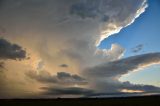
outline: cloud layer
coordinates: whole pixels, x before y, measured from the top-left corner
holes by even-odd
[[[52,75],[46,71],[41,71],[38,73],[37,73],[34,71],[30,71],[26,73],[26,75],[33,79],[34,79],[43,83],[48,83],[57,84],[61,85],[62,84],[66,86],[67,85],[83,85],[87,84],[87,81],[83,78],[78,75],[75,74],[71,75],[70,73],[62,72],[58,72],[57,75]]]
[[[146,54],[138,55],[130,57],[115,61],[106,63],[93,67],[89,69],[88,69],[86,73],[89,73],[87,74],[92,75],[98,77],[114,77],[125,74],[129,73],[130,71],[139,70],[137,69],[142,68],[155,64],[159,64],[160,62],[160,53],[148,53],[150,54]]]

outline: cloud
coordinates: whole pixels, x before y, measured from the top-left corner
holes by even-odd
[[[6,29],[0,26],[0,35],[6,34]],[[1,4],[0,3],[0,5],[1,5]]]
[[[129,82],[120,82],[119,79],[122,75],[129,73],[129,72],[139,70],[152,65],[155,64],[159,64],[160,62],[160,53],[150,53],[146,54],[138,55],[122,59],[117,60],[112,62],[109,62],[97,65],[98,66],[88,68],[83,71],[83,75],[87,77],[90,83],[90,88],[94,88],[97,92],[110,93],[118,92],[122,92],[123,89],[133,90],[137,90],[142,91],[146,93],[151,92],[159,92],[160,90],[160,88],[158,87],[153,86],[149,85],[133,84],[132,84]]]
[[[4,62],[0,62],[0,68],[3,68]]]
[[[137,90],[142,90],[145,92],[151,92],[155,91],[159,92],[159,87],[144,85],[139,84],[139,85],[128,83],[130,82],[124,83],[119,81],[119,78],[123,75],[128,73],[134,71],[150,66],[154,64],[159,64],[160,62],[160,53],[151,53],[147,54],[144,54],[130,57],[122,59],[97,65],[98,66],[87,68],[82,72],[83,76],[85,76],[90,83],[90,87],[95,89],[100,92],[112,93],[113,92],[122,92],[120,91],[124,89]]]
[[[121,58],[122,58],[123,54],[124,56],[125,50],[125,49],[119,45],[117,44],[112,44],[111,47],[111,49],[101,49],[103,50],[99,49],[97,50],[96,53],[98,55],[103,56],[107,59],[106,60],[112,61],[117,60]]]
[[[31,51],[31,59],[27,65],[27,67],[31,67],[31,70],[40,70],[38,71],[30,71],[27,73],[20,71],[23,74],[27,75],[31,79],[33,79],[40,83],[34,85],[41,87],[41,83],[43,84],[50,85],[54,84],[57,85],[61,85],[65,88],[60,88],[64,93],[70,91],[71,89],[65,87],[77,85],[86,85],[100,92],[109,91],[113,91],[117,92],[121,84],[115,77],[129,72],[130,71],[139,68],[143,62],[143,59],[137,60],[138,64],[131,62],[135,62],[136,56],[131,58],[121,59],[125,51],[125,48],[118,44],[112,44],[111,49],[105,49],[101,50],[96,47],[105,38],[120,31],[123,28],[131,24],[138,16],[144,12],[147,5],[146,0],[77,0],[44,0],[21,0],[15,1],[5,0],[0,10],[1,15],[0,20],[1,25],[4,26],[7,31],[6,38],[10,39],[21,44],[29,50]],[[6,44],[11,46],[8,48],[16,48],[15,52],[7,52],[4,56],[4,52],[2,57],[5,59],[22,59],[27,56],[25,52],[20,46],[12,47],[16,44],[6,43]],[[38,93],[38,90],[34,88],[28,88],[34,84],[25,79],[25,77],[17,74],[20,78],[27,82],[29,87],[26,89],[36,90]],[[61,63],[65,63],[70,65],[69,69],[70,73],[63,72],[59,72],[65,65]],[[84,69],[88,70],[83,75],[71,74],[74,73],[81,73]],[[15,73],[20,70],[18,66],[15,70]],[[124,64],[129,61],[130,66]],[[47,89],[54,89],[54,87],[50,87]],[[59,67],[60,63],[63,67]],[[15,74],[7,72],[11,75]],[[20,80],[16,78],[16,82]],[[99,88],[105,89],[102,91]],[[66,88],[69,91],[65,91]],[[38,60],[38,64],[34,65],[36,64]],[[24,65],[25,63],[21,63]],[[12,66],[12,64],[8,66]],[[26,70],[25,68],[22,70]],[[82,94],[85,92],[81,92]]]
[[[22,49],[22,47],[16,44],[13,44],[6,40],[2,38],[0,40],[0,59],[6,60],[9,59],[15,60],[19,59],[17,60],[25,59],[26,57],[26,51]]]
[[[119,85],[118,86],[114,85],[118,88],[115,88],[120,90],[114,91],[112,93],[112,90],[108,92],[108,90],[107,89],[103,91],[98,91],[93,88],[87,89],[89,88],[75,87],[43,87],[39,88],[43,90],[42,98],[45,94],[46,95],[49,97],[49,96],[67,98],[70,96],[68,95],[75,95],[72,97],[88,97],[86,98],[91,97],[114,97],[135,96],[145,95],[155,93],[160,92],[160,88],[158,87],[157,87],[150,85],[133,84],[132,84],[129,82],[122,82],[124,83],[119,83]]]
[[[124,0],[123,2],[120,0],[113,1],[109,0],[82,0],[84,1],[79,1],[71,6],[70,11],[71,14],[74,15],[78,16],[83,19],[89,18],[90,19],[94,19],[96,18],[103,23],[101,36],[99,40],[98,42],[97,40],[97,45],[99,45],[102,40],[107,37],[114,34],[114,33],[118,33],[122,28],[127,26],[134,22],[134,21],[139,15],[145,11],[145,9],[147,6],[146,0],[133,0],[127,1],[129,0]]]
[[[46,88],[41,88],[46,91],[44,94],[49,95],[57,95],[57,97],[61,95],[76,95],[79,96],[77,95],[82,96],[92,94],[94,91],[90,89],[77,87],[70,87],[66,88],[68,87],[62,88],[48,88],[44,87]]]
[[[113,77],[120,76],[124,74],[126,74],[132,71],[137,70],[140,68],[142,68],[155,64],[159,64],[160,62],[160,53],[150,53],[148,54],[144,54],[130,57],[122,59],[115,61],[102,64],[88,69],[86,69],[88,70],[84,73],[92,76],[101,77]]]
[[[37,56],[40,60],[45,61],[45,67],[49,68],[49,70],[53,70],[51,69],[62,63],[66,63],[74,66],[73,72],[75,70],[79,71],[84,69],[84,68],[105,62],[113,61],[122,57],[124,48],[117,44],[112,45],[111,49],[97,50],[96,44],[100,43],[101,40],[116,32],[121,29],[130,24],[144,11],[147,5],[146,0],[124,0],[123,2],[120,0],[113,1],[111,0],[78,0],[74,1],[70,0],[66,2],[65,0],[57,1],[59,0],[53,1],[48,0],[46,1],[36,1],[32,0],[28,1],[23,0],[14,2],[7,0],[4,3],[3,8],[0,12],[3,17],[0,17],[0,20],[2,20],[2,26],[4,26],[8,32],[7,37],[14,40],[18,42],[22,41],[24,46],[32,52],[33,58]],[[10,22],[17,27],[13,27],[5,22]],[[98,51],[99,55],[94,53]],[[75,17],[75,15],[81,18]],[[11,16],[13,18],[7,18]],[[24,36],[18,36],[22,34]],[[29,43],[25,41],[31,41]],[[33,55],[36,54],[36,56]]]
[[[86,0],[84,1],[83,1],[73,4],[70,9],[70,13],[73,14],[77,15],[84,19],[85,18],[94,18],[98,16],[98,11],[99,13],[98,6],[100,5],[97,5],[101,2],[93,0],[92,1]]]
[[[57,75],[52,75],[46,71],[39,71],[39,73],[37,73],[33,71],[30,71],[26,73],[26,75],[33,79],[43,83],[48,83],[57,84],[72,85],[86,85],[87,83],[87,81],[85,79],[78,75],[74,74],[72,74],[64,72],[58,72]]]
[[[136,53],[142,50],[144,45],[140,44],[136,46],[137,47],[132,48],[132,52]]]
[[[89,82],[87,88],[93,88],[89,90],[85,88],[66,87],[65,84],[70,84],[70,79],[74,80],[73,79],[84,82],[84,79],[77,75],[72,75],[68,73],[64,72],[58,72],[56,76],[48,76],[50,74],[40,74],[33,78],[41,82],[45,81],[46,82],[50,82],[59,84],[63,83],[60,81],[63,81],[64,86],[58,87],[45,87],[43,88],[44,92],[44,95],[50,95],[58,97],[64,95],[73,95],[85,97],[112,97],[119,96],[121,95],[126,96],[143,95],[151,93],[156,93],[160,92],[160,88],[151,85],[133,84],[129,83],[131,82],[120,82],[117,77],[119,77],[122,75],[138,69],[143,67],[144,68],[153,64],[158,64],[160,61],[160,53],[148,53],[150,54],[146,54],[134,56],[110,62],[103,64],[97,65],[99,66],[89,68],[85,70],[84,71],[83,76],[86,77],[85,82]],[[47,76],[46,79],[45,80],[45,75]],[[71,84],[76,84],[78,85],[78,83]]]
[[[127,81],[128,82],[123,82],[121,87],[123,88],[121,89],[125,89],[125,88],[133,90],[139,90],[145,92],[160,92],[160,87],[157,87],[150,85],[136,84],[131,84],[131,83]]]
[[[58,66],[65,68],[70,67],[66,64],[62,64]]]

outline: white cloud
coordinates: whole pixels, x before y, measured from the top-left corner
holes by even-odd
[[[111,47],[111,49],[98,49],[97,48],[96,55],[98,55],[102,56],[106,58],[106,60],[112,61],[117,60],[121,58],[122,58],[123,54],[124,56],[125,49],[119,45],[117,44],[112,44]]]

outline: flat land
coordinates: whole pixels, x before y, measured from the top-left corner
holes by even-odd
[[[0,106],[8,106],[8,105],[12,106],[16,105],[14,106],[57,106],[61,105],[66,106],[122,106],[120,105],[125,106],[160,106],[160,96],[144,96],[142,97],[131,97],[113,98],[93,98],[89,99],[85,98],[77,99],[60,99],[62,98],[56,99],[0,99]]]

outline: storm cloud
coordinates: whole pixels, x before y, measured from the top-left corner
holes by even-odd
[[[124,89],[135,90],[139,90],[145,92],[152,92],[156,91],[159,92],[160,90],[160,88],[158,87],[153,86],[149,85],[133,84],[129,82],[120,82],[119,79],[122,75],[127,74],[133,71],[139,70],[152,65],[155,64],[159,64],[160,62],[160,53],[150,53],[146,54],[138,55],[122,59],[117,60],[115,61],[102,64],[100,64],[94,67],[88,68],[83,71],[83,75],[85,76],[86,75],[89,81],[90,79],[90,86],[100,92],[101,91],[108,93],[115,92],[120,92]]]
[[[22,62],[18,65],[24,68],[14,67],[15,73],[7,72],[11,75],[19,76],[26,85],[25,87],[31,91],[34,90],[38,92],[39,88],[43,88],[46,94],[61,95],[65,94],[68,95],[91,95],[95,93],[121,93],[121,90],[128,89],[150,91],[159,89],[150,86],[136,85],[128,83],[123,83],[118,80],[120,76],[128,73],[160,62],[160,53],[152,53],[124,58],[123,57],[126,50],[122,45],[115,43],[111,45],[111,48],[105,49],[99,49],[97,46],[106,38],[117,33],[122,29],[130,25],[144,12],[148,5],[146,0],[74,0],[18,0],[14,1],[8,0],[4,0],[0,12],[1,16],[0,21],[2,27],[3,25],[8,34],[0,35],[6,38],[21,45],[29,50],[31,59],[27,62]],[[26,58],[26,51],[20,46],[16,44],[13,44],[4,39],[0,39],[0,59],[7,60],[14,60]],[[8,67],[16,66],[15,63],[10,63]],[[62,69],[66,69],[67,72],[61,72]],[[18,82],[20,80],[16,78],[14,80]],[[18,71],[21,70],[32,70],[30,71]],[[20,72],[23,74],[18,74],[15,72]],[[15,83],[19,86],[23,84]],[[55,85],[60,87],[58,89]],[[85,86],[86,88],[80,87]],[[35,81],[36,83],[31,83]],[[45,87],[41,85],[46,85]]]
[[[144,67],[142,68],[155,64],[159,64],[160,62],[160,53],[148,53],[150,54],[146,54],[138,55],[126,58],[111,62],[106,63],[90,68],[89,67],[85,73],[88,73],[86,74],[94,76],[99,77],[114,77],[129,73],[130,72],[135,70],[139,70],[137,69]]]
[[[133,22],[135,18],[139,16],[140,14],[144,12],[145,8],[147,7],[146,0],[133,0],[129,1],[127,0],[123,0],[123,2],[120,0],[110,1],[112,0],[82,0],[84,1],[79,1],[71,6],[70,11],[70,12],[72,15],[76,15],[83,19],[89,18],[90,19],[94,19],[96,18],[103,23],[104,23],[104,30],[102,30],[102,34],[100,40],[96,42],[98,42],[98,44],[105,38],[115,33],[120,31],[122,28],[127,26]],[[126,5],[128,6],[125,6]]]
[[[86,95],[89,95],[94,93],[94,91],[90,89],[77,87],[70,87],[66,88],[68,87],[64,88],[48,88],[44,87],[46,88],[40,88],[43,89],[47,92],[43,93],[46,95],[58,95],[56,96],[65,95],[73,95],[82,96],[82,97]]]
[[[83,78],[81,76],[74,74],[72,74],[64,72],[58,72],[57,75],[52,75],[46,71],[41,71],[38,73],[34,71],[30,71],[26,73],[26,75],[33,79],[43,83],[47,83],[58,84],[71,85],[75,85],[75,84],[79,85],[83,85],[87,84],[87,81]]]
[[[26,57],[26,51],[20,46],[16,44],[13,44],[6,40],[2,38],[0,38],[0,59],[7,60],[7,59],[18,60],[25,59]]]

